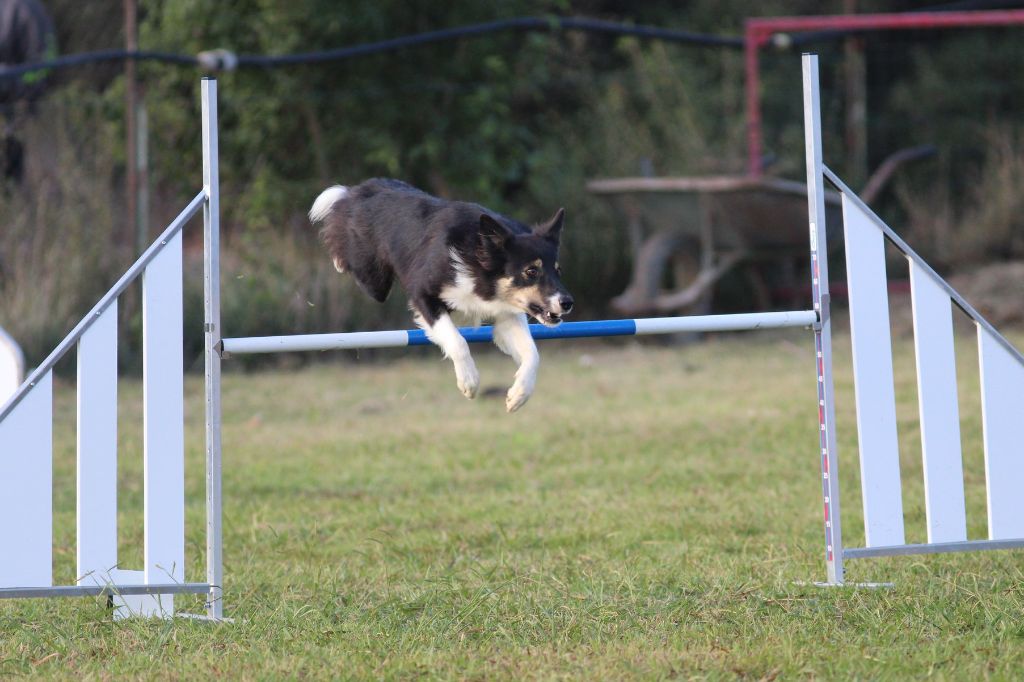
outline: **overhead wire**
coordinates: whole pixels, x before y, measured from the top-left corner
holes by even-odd
[[[0,79],[16,78],[37,71],[55,71],[83,65],[124,60],[147,61],[199,67],[208,71],[233,70],[239,68],[270,68],[335,61],[395,51],[417,46],[510,31],[563,31],[570,30],[628,36],[674,43],[712,47],[742,48],[743,38],[708,34],[690,31],[577,17],[518,17],[427,32],[345,47],[281,55],[236,54],[226,49],[208,50],[195,55],[158,51],[103,50],[70,55],[33,63],[0,66]]]

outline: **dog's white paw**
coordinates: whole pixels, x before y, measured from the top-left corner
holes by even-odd
[[[527,402],[532,394],[532,387],[517,382],[507,391],[506,404],[506,408],[509,413],[515,412]]]
[[[459,390],[469,399],[474,399],[477,393],[479,387],[480,379],[478,371],[474,364],[470,363],[456,369],[456,377]]]

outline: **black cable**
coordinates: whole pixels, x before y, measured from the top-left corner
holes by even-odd
[[[522,17],[448,29],[444,29],[372,43],[330,50],[278,56],[238,55],[238,66],[275,66],[313,63],[337,60],[396,50],[403,48],[471,36],[475,37],[508,30],[577,30],[618,35],[628,35],[677,43],[738,48],[744,46],[741,38],[725,37],[650,26],[639,26],[586,18],[557,18]]]
[[[121,61],[131,59],[138,61],[152,61],[185,65],[199,65],[198,58],[194,56],[172,53],[152,51],[130,51],[115,49],[111,49],[64,56],[50,60],[11,66],[0,67],[0,79],[13,78],[37,71],[53,71],[78,66],[114,61]]]
[[[215,59],[222,58],[217,64],[244,67],[272,67],[333,61],[399,50],[404,48],[468,37],[475,37],[510,30],[528,31],[537,30],[576,30],[617,35],[627,35],[681,44],[738,48],[743,46],[742,38],[718,36],[687,31],[584,18],[534,17],[520,17],[434,31],[342,48],[287,55],[233,55],[225,50],[208,53]],[[81,65],[130,59],[199,66],[204,62],[197,56],[149,51],[105,50],[66,56],[48,61],[12,66],[0,67],[0,79],[17,77],[39,70],[57,70]]]
[[[202,67],[208,70],[231,70],[237,67],[256,67],[267,68],[334,61],[401,50],[405,48],[469,37],[477,37],[505,31],[544,31],[573,30],[614,35],[626,35],[678,44],[739,49],[744,47],[743,38],[699,33],[689,31],[577,17],[519,17],[427,32],[348,47],[286,55],[236,55],[227,50],[214,50],[197,56],[156,51],[105,50],[76,54],[45,61],[11,66],[0,66],[0,80],[20,77],[29,73],[46,70],[54,71],[82,65],[124,60],[147,61]],[[917,12],[1000,7],[1012,7],[1024,4],[1021,0],[962,0],[942,5],[911,10]],[[870,28],[834,31],[804,32],[790,36],[786,45],[794,47],[841,38],[851,34],[867,32]]]

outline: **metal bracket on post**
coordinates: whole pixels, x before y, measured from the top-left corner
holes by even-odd
[[[830,295],[826,293],[821,295],[820,296],[819,325],[829,324],[831,319],[830,300]]]

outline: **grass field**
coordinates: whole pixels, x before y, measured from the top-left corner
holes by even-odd
[[[546,344],[538,393],[520,414],[506,415],[500,396],[467,401],[456,390],[450,366],[431,355],[383,352],[373,360],[224,377],[225,612],[236,621],[220,626],[183,620],[112,622],[100,599],[0,603],[0,676],[202,678],[673,678],[1018,678],[1024,671],[1024,556],[1018,551],[849,562],[850,581],[894,581],[894,589],[822,589],[800,583],[824,578],[813,361],[809,334],[800,330],[771,336],[726,338],[681,348],[625,344]],[[123,383],[121,562],[128,568],[141,566],[141,420],[138,382]],[[65,385],[57,397],[55,572],[60,583],[74,580],[74,393]],[[908,542],[925,540],[916,392],[909,340],[895,350]],[[969,336],[958,341],[970,537],[986,535],[976,363]],[[863,545],[848,340],[837,340],[839,430],[846,545]],[[188,379],[188,579],[203,580],[204,525],[201,382]],[[479,357],[484,386],[506,386],[513,370],[507,359],[490,352]],[[198,599],[178,597],[179,606],[199,610]]]

